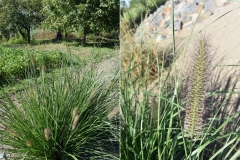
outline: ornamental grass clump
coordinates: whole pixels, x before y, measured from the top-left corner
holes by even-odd
[[[201,36],[198,41],[197,44],[197,49],[193,52],[193,57],[192,61],[190,65],[190,75],[188,81],[187,99],[186,106],[186,113],[184,121],[184,128],[185,132],[189,134],[192,137],[199,136],[201,133],[203,128],[204,122],[203,118],[206,108],[205,104],[207,88],[210,75],[211,65],[211,53],[210,46],[205,36]]]
[[[36,80],[23,91],[19,94],[13,95],[6,92],[4,98],[0,100],[0,126],[4,126],[2,130],[0,127],[0,133],[1,137],[0,141],[0,145],[11,146],[3,149],[6,154],[12,154],[7,158],[16,159],[44,159],[48,160],[85,159],[111,159],[118,159],[119,128],[114,119],[108,119],[108,115],[111,111],[118,103],[116,96],[118,93],[117,85],[118,79],[114,77],[107,79],[100,73],[94,70],[74,68],[66,70],[64,67],[61,71],[51,74],[51,77],[43,76]],[[102,82],[104,78],[105,83]],[[16,100],[12,101],[14,97]]]

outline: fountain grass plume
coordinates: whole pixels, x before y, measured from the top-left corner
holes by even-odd
[[[186,113],[184,121],[184,128],[185,132],[189,134],[191,137],[195,137],[200,136],[203,130],[204,122],[203,117],[205,113],[206,109],[206,105],[205,103],[206,99],[206,95],[211,68],[211,46],[208,41],[206,36],[205,35],[201,35],[197,41],[196,43],[197,45],[196,50],[194,50],[190,56],[192,60],[190,66],[190,75],[187,84],[188,85],[187,94],[186,110],[185,114]]]

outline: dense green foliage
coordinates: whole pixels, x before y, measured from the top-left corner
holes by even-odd
[[[0,63],[0,75],[1,81],[3,81],[9,78],[22,78],[26,76],[26,71],[32,67],[32,65],[30,61],[30,54],[33,54],[34,58],[34,66],[36,69],[40,69],[43,65],[47,68],[52,68],[60,65],[62,62],[67,60],[65,55],[63,53],[54,51],[50,52],[39,51],[33,50],[28,50],[8,48],[1,46],[0,47],[0,54],[1,58]]]
[[[50,29],[56,32],[60,35],[64,33],[66,38],[68,33],[75,32],[83,31],[83,41],[85,42],[87,33],[93,32],[95,33],[115,31],[118,31],[119,27],[119,2],[115,0],[64,0],[66,1],[60,0],[28,0],[24,1],[20,0],[0,0],[0,39],[8,39],[14,37],[19,34],[26,40],[30,43],[31,36],[30,32],[31,30],[40,26],[44,28]],[[61,36],[57,39],[63,38]]]
[[[103,1],[95,0],[71,0],[61,1],[43,0],[44,8],[43,10],[47,16],[47,18],[44,24],[46,27],[66,34],[73,31],[81,29],[83,30],[84,37],[83,39],[85,43],[86,34],[91,30],[96,32],[108,30],[107,31],[115,30],[119,30],[119,2],[115,0],[114,1],[110,0],[101,0]]]
[[[130,23],[135,22],[139,24],[141,21],[141,16],[145,16],[145,14],[151,13],[155,11],[158,7],[166,2],[166,0],[153,0],[149,1],[145,0],[131,0],[129,8],[121,8],[122,15],[125,21],[130,24]]]
[[[42,6],[42,2],[38,0],[24,0],[26,1],[18,0],[1,0],[0,3],[0,20],[1,18],[0,28],[1,36],[4,36],[5,38],[9,38],[10,36],[15,34],[19,32],[24,39],[28,41],[29,44],[30,42],[30,34],[31,28],[38,26],[44,19],[44,18],[41,12]]]

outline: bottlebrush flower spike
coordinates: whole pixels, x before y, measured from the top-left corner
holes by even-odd
[[[81,115],[76,115],[74,118],[72,125],[72,130],[74,130],[78,124],[80,116]]]
[[[50,136],[50,129],[49,128],[45,128],[44,131],[44,136],[47,141],[49,140]]]
[[[28,141],[27,139],[26,144],[28,147],[32,147],[33,145],[33,144],[29,139]]]
[[[203,122],[203,117],[205,109],[205,103],[207,87],[208,81],[210,76],[211,64],[211,55],[210,46],[205,36],[203,34],[199,39],[197,43],[197,47],[194,53],[193,58],[193,59],[190,70],[190,75],[188,83],[187,98],[186,109],[186,113],[184,121],[184,129],[186,133],[190,134],[191,137],[195,137],[199,136],[202,132],[204,121]]]
[[[73,109],[72,116],[72,121],[73,121],[78,112],[78,107],[76,107]]]

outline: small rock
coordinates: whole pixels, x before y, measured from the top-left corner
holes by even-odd
[[[156,40],[157,41],[161,41],[165,39],[166,39],[168,38],[164,35],[157,35]]]
[[[165,19],[162,19],[160,23],[160,27],[164,27],[165,21]]]
[[[216,3],[215,4],[214,0],[210,0],[206,1],[206,2],[204,6],[204,10],[208,10],[212,12],[213,14],[214,12],[217,7],[218,7]]]
[[[175,20],[179,20],[182,16],[181,16],[180,12],[178,12],[174,14],[174,18]]]
[[[169,65],[173,62],[174,54],[172,53],[169,54],[164,56],[167,56],[165,58],[165,62],[164,67],[166,67],[171,66]]]
[[[210,16],[213,15],[213,14],[214,13],[209,10],[205,10],[204,13]]]
[[[157,15],[154,19],[155,22],[156,20],[156,24],[159,25],[163,19],[162,16],[163,15]]]
[[[166,20],[163,27],[166,28],[169,26],[170,26],[171,22],[171,20],[167,20],[167,22]]]
[[[157,27],[155,25],[151,25],[150,28],[150,32],[155,32]]]
[[[166,16],[167,15],[171,13],[171,7],[166,7],[167,8],[164,8],[163,12]]]
[[[199,4],[201,5],[198,5],[198,8],[197,13],[201,13],[199,12],[202,11],[204,7],[203,8],[203,4]]]
[[[176,6],[174,11],[176,12],[180,12],[185,5],[186,7],[187,3],[184,1],[182,1]]]
[[[175,0],[173,1],[175,5],[179,4],[181,1],[182,0]]]
[[[186,23],[192,20],[192,17],[191,16],[183,15],[181,19],[182,23]]]
[[[178,31],[182,29],[182,27],[183,23],[180,21],[174,21],[174,31]]]
[[[163,5],[159,7],[155,12],[157,14],[158,14],[163,11],[163,10],[165,6]]]
[[[183,6],[182,13],[185,14],[192,14],[196,12],[197,12],[198,7],[195,2],[187,4],[184,8]]]
[[[172,15],[171,14],[167,15],[163,14],[164,17],[163,18],[167,21],[171,19],[172,19]]]

